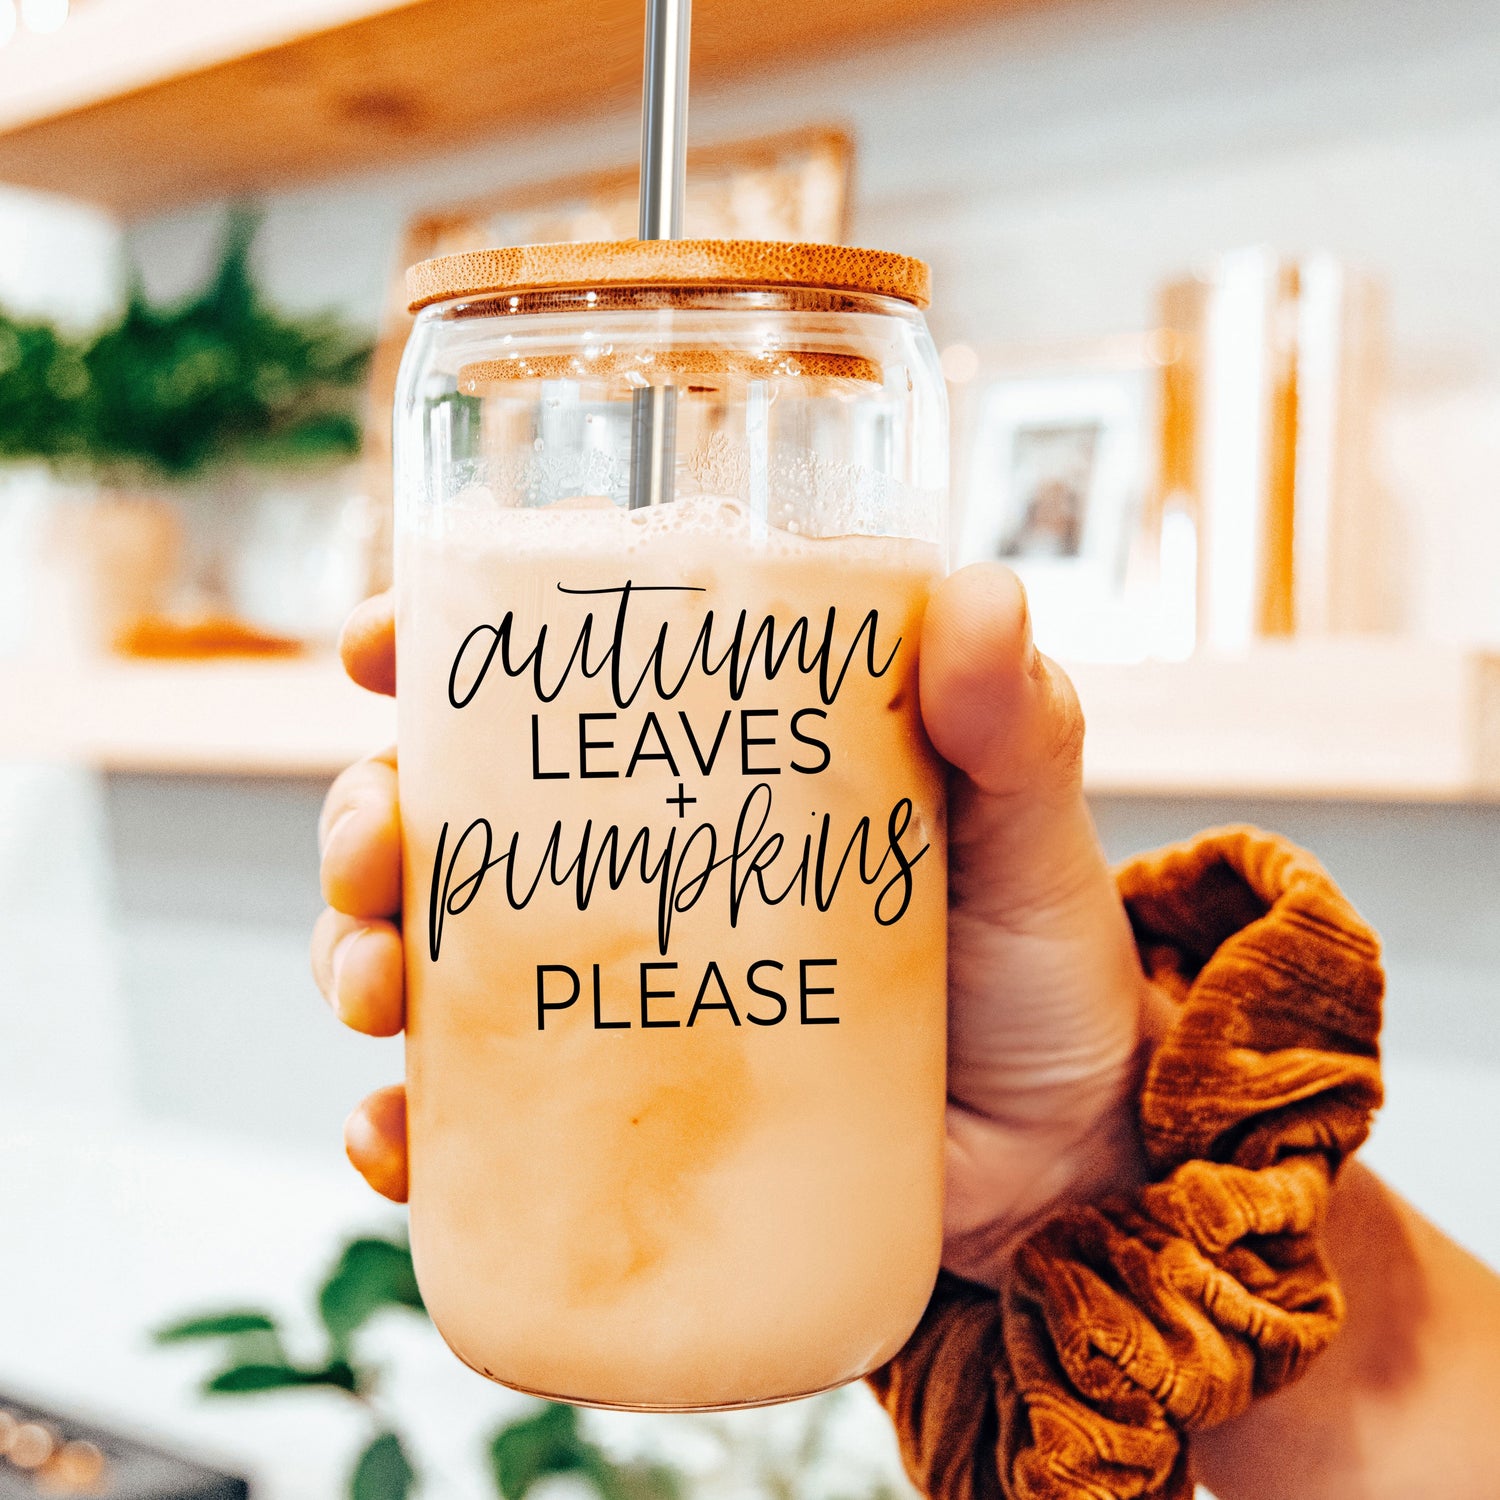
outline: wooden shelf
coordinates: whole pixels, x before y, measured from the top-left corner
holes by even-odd
[[[238,775],[330,776],[347,763],[395,742],[394,702],[364,692],[347,680],[334,657],[295,659],[168,663],[102,660],[72,667],[0,669],[0,758],[61,761],[117,771]]]
[[[1100,796],[1223,795],[1383,801],[1500,802],[1500,655],[1382,640],[1263,647],[1242,658],[1116,666],[1077,664],[1071,670],[1089,721],[1084,764],[1089,791]],[[331,656],[292,661],[164,664],[105,661],[69,672],[0,667],[0,758],[62,760],[108,769],[178,773],[330,776],[348,762],[394,741],[394,705],[349,685]]]
[[[1384,801],[1500,801],[1500,655],[1405,641],[1349,638],[1318,643],[1264,644],[1242,657],[1122,666],[1077,664],[1071,670],[1088,722],[1085,753],[1085,781],[1094,795],[1231,795]]]
[[[81,196],[129,215],[208,197],[243,195],[470,143],[504,129],[630,106],[640,90],[643,12],[640,0],[259,0],[253,5],[183,0],[87,0],[56,34],[19,36],[0,53],[0,180]],[[993,0],[826,0],[698,0],[694,17],[694,82],[702,86],[809,55],[834,55],[997,9]],[[1003,0],[1013,8],[1039,0]]]

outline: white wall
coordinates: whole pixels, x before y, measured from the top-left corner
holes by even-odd
[[[692,103],[693,138],[705,141],[820,119],[852,124],[860,150],[854,238],[926,256],[938,276],[931,322],[940,343],[1085,339],[1149,326],[1159,282],[1232,246],[1267,240],[1289,251],[1328,248],[1386,275],[1391,289],[1395,388],[1386,461],[1411,541],[1405,586],[1409,627],[1432,636],[1500,639],[1500,589],[1487,562],[1500,551],[1500,486],[1495,477],[1500,414],[1500,114],[1500,6],[1481,0],[1076,0],[982,21],[963,30],[698,92]],[[422,205],[634,156],[637,120],[631,112],[559,124],[425,164],[369,173],[273,198],[260,258],[269,286],[290,306],[340,308],[373,319],[390,278],[401,222]],[[206,209],[136,225],[129,238],[157,290],[185,287],[208,266],[217,216]]]
[[[1229,245],[1268,239],[1290,248],[1329,247],[1391,274],[1402,370],[1500,373],[1500,300],[1486,295],[1500,245],[1500,9],[1485,0],[1175,0],[1074,1],[862,55],[693,95],[693,138],[711,140],[823,118],[851,123],[861,152],[854,238],[926,255],[939,271],[933,322],[940,335],[1015,338],[1084,336],[1143,326],[1157,280]],[[262,265],[277,293],[301,306],[336,303],[361,316],[374,315],[403,216],[426,203],[633,157],[638,123],[627,113],[563,124],[427,163],[322,184],[273,199]],[[197,212],[138,225],[131,238],[161,286],[201,259],[206,215]]]
[[[51,319],[82,331],[106,319],[117,306],[121,281],[121,234],[118,226],[103,212],[81,204],[0,185],[0,306],[16,316]]]

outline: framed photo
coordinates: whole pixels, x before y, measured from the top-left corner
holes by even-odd
[[[688,148],[683,218],[688,236],[696,238],[735,238],[838,242],[845,236],[849,219],[853,142],[847,131],[834,125],[814,125],[774,134]],[[579,173],[487,194],[421,214],[408,225],[400,257],[404,266],[422,258],[499,245],[631,239],[637,234],[639,211],[639,165],[632,162],[615,167]],[[404,282],[393,286],[396,311],[404,311]]]
[[[955,566],[983,559],[1000,560],[1017,571],[1027,589],[1038,644],[1051,655],[1082,660],[1131,660],[1149,655],[1154,631],[1149,585],[1151,543],[1145,528],[1146,499],[1150,495],[1155,366],[1143,359],[1109,367],[980,369],[955,395]]]
[[[386,301],[369,377],[363,466],[367,490],[386,516],[384,546],[388,558],[391,491],[391,413],[398,368],[412,320],[406,310],[405,267],[424,258],[503,245],[634,238],[638,223],[638,164],[630,163],[506,189],[423,210],[405,225]],[[688,148],[684,213],[688,235],[703,238],[734,238],[839,243],[845,236],[850,216],[854,149],[852,136],[840,126],[819,124],[768,135]]]

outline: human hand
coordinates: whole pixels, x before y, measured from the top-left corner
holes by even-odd
[[[1152,1032],[1160,1004],[1142,974],[1125,915],[1081,793],[1082,718],[1071,686],[1061,671],[1034,650],[1023,590],[1007,568],[986,564],[963,569],[935,589],[923,627],[920,680],[923,716],[933,744],[950,765],[949,1092],[944,1264],[962,1276],[996,1285],[1015,1239],[1058,1201],[1092,1197],[1133,1180],[1139,1168],[1134,1113],[1143,1037]],[[321,989],[345,1024],[373,1035],[393,1035],[402,1027],[404,1003],[400,930],[400,834],[394,756],[384,754],[356,764],[336,779],[320,822],[322,884],[329,906],[314,928],[313,967]],[[346,1124],[346,1147],[353,1164],[379,1192],[401,1202],[407,1187],[404,1090],[398,1085],[367,1097]],[[362,605],[347,623],[340,649],[352,680],[375,692],[395,691],[395,647],[391,599],[385,594]]]

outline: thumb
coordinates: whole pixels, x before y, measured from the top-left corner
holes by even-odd
[[[1079,883],[1108,877],[1082,793],[1083,714],[1067,674],[1035,649],[1025,591],[1013,572],[997,564],[975,564],[945,579],[933,593],[924,622],[920,662],[921,704],[927,731],[938,753],[955,768],[954,864],[956,877],[982,876],[987,905],[1037,907]]]
[[[1056,1109],[1055,1090],[1066,1079],[1074,1088],[1069,1109],[1095,1108],[1087,1082],[1113,1089],[1136,1044],[1143,982],[1129,926],[1082,794],[1083,717],[1067,676],[1034,647],[1024,591],[1013,573],[994,563],[965,568],[940,584],[930,600],[923,630],[919,672],[922,712],[933,746],[955,768],[950,785],[950,1094],[955,1101],[990,1118],[1021,1119]]]

